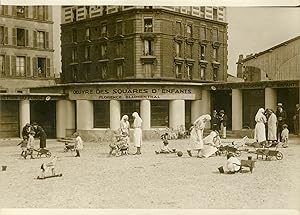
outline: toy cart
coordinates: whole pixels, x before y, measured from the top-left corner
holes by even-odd
[[[257,160],[260,154],[263,160],[264,157],[265,155],[265,160],[270,160],[273,158],[271,157],[276,157],[277,160],[282,160],[283,158],[283,154],[279,151],[277,150],[277,146],[275,149],[264,148],[260,149],[256,149],[255,153],[257,156]]]

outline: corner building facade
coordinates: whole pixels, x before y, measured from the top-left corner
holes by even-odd
[[[88,134],[109,128],[114,130],[119,127],[120,117],[124,114],[130,115],[135,111],[139,112],[143,120],[143,128],[145,135],[154,128],[167,126],[176,130],[181,126],[189,127],[192,121],[202,113],[210,113],[210,96],[209,91],[203,90],[199,87],[205,83],[225,82],[227,77],[227,23],[225,23],[225,8],[191,7],[145,7],[123,6],[71,6],[62,8],[63,13],[62,36],[62,77],[69,101],[59,101],[57,115],[64,116],[59,121],[65,121],[66,115],[59,113],[68,102],[77,113],[71,117],[71,121],[76,121],[72,127],[84,133]],[[62,130],[56,136],[65,136],[68,128]],[[63,122],[56,125],[64,126]]]

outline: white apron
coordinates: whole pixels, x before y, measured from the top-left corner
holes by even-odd
[[[142,137],[142,129],[139,127],[135,128],[134,129],[133,138],[133,142],[136,148],[137,147],[141,147]]]

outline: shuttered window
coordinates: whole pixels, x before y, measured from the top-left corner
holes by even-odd
[[[21,77],[25,76],[25,70],[26,72],[25,63],[25,57],[21,56],[17,56],[16,61],[16,76],[23,76]]]
[[[0,75],[1,77],[5,76],[5,56],[4,55],[0,55]]]

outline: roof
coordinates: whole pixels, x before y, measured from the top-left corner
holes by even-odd
[[[291,39],[281,43],[268,49],[263,51],[249,56],[243,59],[242,62],[244,62],[252,59],[264,54],[274,50],[283,46],[285,46],[290,43],[300,39],[300,35]]]

